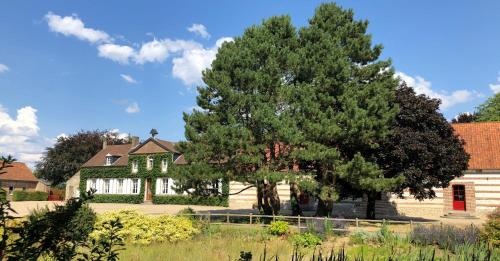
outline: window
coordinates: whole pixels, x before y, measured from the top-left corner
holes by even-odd
[[[162,194],[168,194],[168,178],[164,178],[163,180],[162,178]]]
[[[148,156],[147,161],[147,169],[150,170],[153,168],[153,164],[154,160],[152,156]]]
[[[26,187],[22,187],[22,190],[25,191],[26,189]]]
[[[89,181],[88,190],[92,189],[95,190],[96,188],[96,180],[94,179],[90,179]]]
[[[112,156],[107,156],[106,159],[106,166],[108,166],[112,164]]]
[[[139,181],[138,179],[132,179],[132,192],[133,194],[137,194],[138,193]]]
[[[138,171],[138,163],[135,159],[132,163],[132,173],[137,173]]]
[[[13,186],[9,186],[9,195],[12,195],[14,190],[14,187]]]
[[[123,179],[118,179],[117,182],[117,194],[123,194]]]
[[[168,167],[168,163],[167,159],[162,159],[162,166],[161,164],[162,168],[162,172],[167,172]]]
[[[109,179],[105,179],[104,182],[104,192],[105,194],[109,194],[110,192],[110,181]]]

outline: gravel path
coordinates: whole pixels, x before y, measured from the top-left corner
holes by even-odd
[[[208,206],[184,205],[164,205],[142,204],[131,204],[109,203],[91,203],[90,206],[98,213],[122,209],[134,209],[140,212],[151,215],[172,214],[176,214],[181,210],[189,207],[199,212],[226,213],[226,212],[235,213],[242,213],[247,214],[251,212],[256,213],[255,210],[236,208],[232,208]],[[58,204],[65,204],[61,201],[23,201],[21,202],[11,202],[11,206],[18,213],[14,216],[26,216],[34,209],[38,209],[46,207],[52,208]],[[442,218],[438,216],[423,216],[422,218],[434,221],[443,222],[444,224],[463,225],[467,225],[471,224],[480,225],[485,222],[485,217],[481,216],[477,219],[456,219]],[[288,214],[287,211],[283,211],[284,215]]]

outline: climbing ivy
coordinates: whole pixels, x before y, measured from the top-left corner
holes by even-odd
[[[83,167],[80,171],[80,191],[85,191],[87,179],[92,178],[140,178],[140,190],[139,194],[132,195],[128,194],[96,194],[91,202],[124,203],[140,203],[144,202],[145,188],[145,183],[146,179],[151,179],[151,189],[153,196],[153,204],[181,204],[204,205],[228,206],[229,182],[225,180],[223,183],[222,191],[225,196],[200,197],[196,196],[176,195],[155,195],[156,187],[156,179],[164,177],[171,178],[175,180],[176,176],[171,170],[173,165],[173,154],[169,152],[165,153],[129,155],[128,166],[113,166]],[[168,159],[168,167],[167,172],[162,172],[161,163],[163,159]],[[147,160],[149,156],[153,157],[153,169],[147,170]],[[132,174],[132,164],[135,160],[138,164],[138,171]]]

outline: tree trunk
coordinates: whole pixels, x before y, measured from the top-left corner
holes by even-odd
[[[279,214],[280,208],[280,199],[278,194],[277,187],[276,183],[269,183],[266,181],[259,181],[257,187],[257,193],[258,205],[259,211],[265,215],[275,215]]]
[[[333,210],[333,200],[324,200],[318,197],[318,204],[316,212],[316,216],[331,216],[331,214]]]
[[[368,194],[367,192],[367,197],[366,214],[366,218],[369,219],[375,219],[375,212],[377,193],[375,192],[369,192]]]
[[[299,196],[300,192],[299,188],[297,184],[293,182],[294,183],[290,183],[290,198],[292,213],[293,216],[301,215],[302,217],[303,213],[300,206],[300,201]]]

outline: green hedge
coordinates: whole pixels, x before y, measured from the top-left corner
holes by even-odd
[[[33,192],[25,191],[14,191],[13,194],[13,198],[12,196],[13,201],[46,201],[48,198],[48,193],[44,192],[37,191]]]
[[[143,203],[144,199],[140,194],[136,195],[112,195],[95,194],[91,201],[89,202],[100,203],[129,203],[138,204]]]
[[[228,198],[223,196],[207,196],[209,197],[193,196],[172,195],[170,196],[153,196],[153,204],[167,204],[190,205],[196,205],[217,206],[223,206],[228,207]]]

